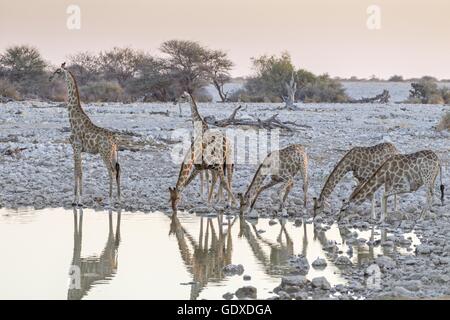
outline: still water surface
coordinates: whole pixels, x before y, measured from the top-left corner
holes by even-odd
[[[330,239],[336,242],[345,255],[348,249],[342,235],[355,230],[341,230],[335,225],[325,232],[315,232],[313,224],[278,219],[276,224],[269,224],[269,219],[247,220],[236,217],[207,217],[181,212],[174,218],[158,211],[150,214],[121,212],[100,212],[87,209],[66,210],[62,209],[28,210],[15,211],[0,209],[0,250],[2,257],[0,268],[0,299],[222,299],[223,293],[232,292],[245,285],[255,286],[261,299],[273,296],[271,291],[280,284],[280,278],[290,270],[288,262],[291,255],[304,254],[310,263],[319,257],[327,259],[328,265],[323,271],[310,268],[307,278],[325,276],[332,285],[345,283],[336,266],[328,260],[323,248]],[[350,257],[355,264],[381,254],[389,254],[386,250],[399,250],[405,254],[409,252],[403,248],[370,247],[362,245],[354,247]],[[224,265],[231,264],[243,264],[245,271],[242,275],[226,276],[222,271]],[[384,233],[379,230],[358,231],[358,237],[379,239]],[[251,276],[251,280],[244,281],[243,275]],[[413,242],[419,242],[412,233]]]

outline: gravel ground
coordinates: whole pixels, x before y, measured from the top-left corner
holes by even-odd
[[[289,121],[296,131],[280,131],[280,147],[299,142],[307,147],[309,158],[309,199],[318,194],[327,176],[344,153],[353,146],[366,146],[386,141],[393,142],[401,152],[408,153],[423,149],[433,149],[441,158],[446,173],[449,167],[450,134],[433,130],[448,106],[390,104],[386,105],[344,104],[300,104],[298,111],[281,110],[277,104],[244,105],[237,117],[265,119],[278,112],[280,121]],[[63,106],[35,101],[0,103],[0,207],[15,208],[29,206],[37,208],[56,207],[69,207],[73,197],[73,170],[72,151],[67,139],[70,133],[67,110]],[[167,187],[175,185],[179,168],[173,157],[174,150],[181,145],[172,142],[188,137],[192,129],[188,105],[181,105],[181,116],[178,107],[171,104],[86,104],[85,109],[96,124],[122,132],[130,147],[119,153],[122,170],[123,209],[130,211],[169,211]],[[413,228],[421,241],[414,255],[406,256],[399,254],[354,266],[344,266],[342,272],[349,281],[347,286],[329,288],[323,279],[304,284],[300,279],[298,289],[282,290],[278,298],[303,298],[317,295],[323,298],[334,292],[339,292],[334,298],[432,297],[450,295],[450,192],[446,193],[444,208],[435,198],[433,217],[418,222]],[[84,184],[84,205],[91,208],[103,208],[107,193],[107,172],[98,156],[85,154],[83,158]],[[403,235],[413,227],[412,219],[401,219],[404,213],[416,217],[425,201],[425,192],[421,190],[400,197],[400,214],[390,216],[385,225],[393,235],[384,244],[406,241]],[[213,211],[198,194],[199,184],[197,179],[184,193],[181,208],[203,212]],[[310,217],[312,202],[303,210],[301,183],[298,179],[287,201],[287,214]],[[243,192],[254,174],[257,164],[236,162],[233,186],[235,192]],[[200,114],[220,119],[227,117],[235,109],[236,104],[199,104]],[[335,212],[340,206],[341,199],[348,196],[355,184],[351,176],[346,176],[332,195],[330,212]],[[278,200],[278,192],[270,190],[263,194],[255,207],[260,215],[272,214]],[[380,290],[366,289],[367,268],[375,263],[382,273]],[[358,211],[362,215],[343,227],[360,227],[368,222],[369,208],[369,202]],[[334,221],[333,214],[328,214],[316,220],[317,228],[326,228]],[[444,174],[444,184],[450,186],[449,174]],[[338,260],[340,254],[331,250],[330,254]]]

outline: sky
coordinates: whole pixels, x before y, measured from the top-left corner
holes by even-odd
[[[96,52],[118,46],[126,46],[147,51],[152,54],[160,55],[158,48],[163,41],[171,39],[195,40],[211,48],[225,50],[235,64],[232,76],[246,76],[253,72],[250,58],[264,54],[279,54],[285,50],[289,52],[295,65],[319,74],[327,73],[333,76],[349,77],[353,75],[366,78],[375,75],[383,79],[397,73],[407,77],[431,75],[441,79],[450,79],[450,19],[450,0],[214,0],[4,0],[0,0],[0,52],[11,45],[28,44],[38,48],[46,60],[56,65],[67,59],[68,55],[81,51]],[[80,29],[69,29],[66,24],[70,15],[66,11],[69,5],[77,5],[80,9]],[[380,11],[367,11],[375,4]]]

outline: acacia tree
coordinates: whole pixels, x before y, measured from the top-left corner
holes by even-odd
[[[133,78],[138,70],[138,66],[140,62],[146,56],[142,52],[134,50],[130,48],[122,48],[114,47],[112,50],[108,51],[101,52],[98,59],[99,63],[99,70],[103,77],[108,80],[112,79],[116,79],[123,88],[126,84],[126,82]]]
[[[69,56],[69,68],[76,74],[79,84],[82,85],[92,81],[99,80],[100,74],[100,66],[99,57],[91,53],[87,52],[81,52],[76,54]]]
[[[37,49],[33,47],[25,45],[15,46],[7,48],[4,54],[0,55],[0,64],[3,70],[3,73],[7,76],[10,81],[15,82],[31,81],[45,74],[46,63]]]
[[[137,65],[137,69],[136,76],[128,82],[126,89],[128,93],[135,97],[142,97],[144,101],[150,100],[154,100],[166,102],[174,98],[174,86],[167,72],[166,62],[162,59],[156,58],[146,54]]]
[[[220,98],[223,103],[227,101],[228,92],[224,92],[224,85],[230,81],[231,77],[229,72],[233,66],[233,62],[230,60],[225,52],[220,50],[211,50],[208,55],[206,63],[210,78],[212,83],[218,92]]]
[[[163,43],[160,48],[161,52],[167,55],[166,61],[168,72],[175,83],[183,90],[191,94],[196,90],[204,86],[207,81],[209,74],[206,63],[209,54],[208,50],[204,48],[197,42],[184,40],[170,40]]]

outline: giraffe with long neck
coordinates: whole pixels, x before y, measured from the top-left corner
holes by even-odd
[[[427,211],[431,210],[435,181],[438,174],[440,175],[440,179],[441,203],[444,204],[444,186],[442,180],[442,167],[438,157],[433,151],[427,150],[423,150],[410,154],[401,154],[393,155],[380,166],[367,181],[353,191],[348,201],[344,202],[338,220],[340,220],[350,208],[363,202],[370,197],[384,184],[384,192],[382,198],[382,208],[381,221],[384,221],[387,213],[387,201],[389,196],[400,194],[414,192],[424,185],[426,186],[427,198],[427,204],[422,211],[420,217]],[[373,217],[375,212],[372,212]]]
[[[206,173],[207,186],[209,182],[209,177],[208,172],[212,172],[212,181],[208,191],[208,203],[210,203],[217,180],[219,180],[219,198],[222,193],[222,189],[227,190],[229,205],[235,201],[232,191],[232,177],[234,168],[232,156],[232,150],[230,141],[222,132],[215,130],[210,130],[208,125],[205,120],[201,117],[194,99],[190,93],[185,92],[177,99],[177,103],[184,102],[189,102],[191,107],[191,113],[194,130],[194,140],[181,166],[178,179],[175,188],[169,188],[173,211],[176,212],[177,205],[181,197],[181,193],[187,185],[189,185],[198,174],[200,174],[201,190],[203,196],[203,173]],[[225,175],[228,177],[225,182]]]
[[[314,216],[322,212],[324,205],[327,201],[335,188],[339,182],[348,172],[352,172],[359,185],[365,182],[376,170],[383,162],[393,155],[398,153],[398,151],[392,143],[381,143],[376,145],[367,147],[355,147],[348,151],[335,167],[327,179],[318,198],[313,198],[314,204]],[[372,199],[372,205],[374,205],[374,199]]]
[[[307,203],[308,181],[308,157],[305,149],[302,145],[296,144],[292,144],[280,150],[270,152],[259,166],[253,178],[244,195],[239,192],[240,204],[240,214],[242,215],[251,212],[261,192],[282,182],[283,184],[280,194],[280,210],[282,210],[287,197],[293,186],[295,177],[299,171],[303,180],[304,204],[305,208]],[[270,177],[270,181],[263,185],[267,177]]]
[[[75,77],[70,71],[66,69],[65,62],[51,75],[50,81],[56,76],[60,76],[64,77],[68,94],[67,108],[68,108],[71,133],[69,140],[73,148],[74,166],[74,199],[72,204],[82,206],[81,198],[82,196],[82,152],[94,154],[100,154],[108,171],[109,177],[109,199],[111,204],[112,199],[113,179],[116,183],[118,200],[120,203],[120,167],[118,159],[118,144],[114,133],[113,132],[95,125],[84,111],[81,106],[78,88]]]
[[[181,165],[177,182],[174,188],[169,187],[171,205],[174,215],[177,211],[177,206],[181,198],[181,194],[187,185],[188,186],[199,173],[205,170],[210,170],[213,174],[211,187],[208,194],[208,203],[210,203],[215,184],[218,179],[221,186],[228,192],[228,204],[234,203],[235,199],[232,190],[231,182],[232,168],[231,147],[228,140],[223,134],[219,134],[215,132],[206,132],[205,135],[198,137],[191,145]],[[227,170],[228,180],[225,179],[225,170]],[[199,143],[202,147],[198,147]]]
[[[194,131],[194,136],[201,136],[210,129],[206,121],[203,119],[198,110],[198,108],[194,98],[191,94],[185,91],[179,98],[176,103],[184,102],[188,102],[190,106],[192,123]],[[200,191],[201,197],[203,197],[204,191],[204,181],[206,181],[206,190],[209,190],[209,174],[207,170],[201,171],[199,176],[200,182]]]

